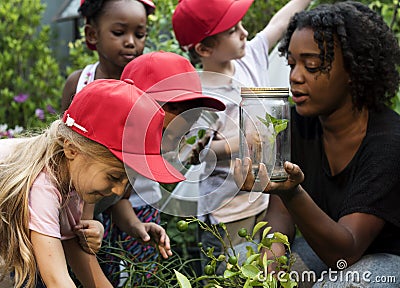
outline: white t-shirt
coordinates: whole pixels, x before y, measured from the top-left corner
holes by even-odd
[[[259,214],[268,207],[269,195],[257,193],[241,192],[237,187],[234,181],[233,174],[233,161],[218,161],[215,167],[215,163],[209,163],[206,167],[199,184],[198,217],[204,221],[205,215],[209,215],[212,225],[221,222],[227,223],[247,218]],[[203,83],[203,94],[217,98],[226,104],[226,110],[221,112],[217,112],[219,119],[216,126],[218,134],[225,138],[230,138],[235,136],[239,137],[239,105],[241,100],[240,93],[240,87],[269,87],[268,72],[268,44],[266,39],[260,32],[251,41],[247,42],[246,49],[246,54],[243,58],[234,61],[235,71],[230,85],[216,86],[208,86]],[[231,156],[233,160],[238,157],[238,153]]]

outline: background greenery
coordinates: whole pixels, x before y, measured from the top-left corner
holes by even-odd
[[[14,0],[0,2],[0,69],[1,73],[0,82],[0,124],[6,124],[9,128],[13,128],[17,125],[25,127],[41,127],[53,120],[60,101],[60,93],[64,80],[56,59],[49,47],[50,39],[50,31],[48,26],[40,27],[40,21],[45,7],[38,0]],[[3,125],[0,133],[6,130]]]

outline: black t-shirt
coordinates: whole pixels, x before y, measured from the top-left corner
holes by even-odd
[[[293,108],[292,115],[292,162],[298,164],[306,176],[302,185],[319,207],[335,221],[346,215],[357,212],[371,214],[383,219],[386,223],[382,231],[367,250],[365,254],[374,253],[390,253],[400,255],[400,116],[385,106],[379,112],[369,111],[369,117],[366,135],[354,157],[343,171],[332,177],[322,142],[322,130],[318,118],[309,118],[300,116]]]

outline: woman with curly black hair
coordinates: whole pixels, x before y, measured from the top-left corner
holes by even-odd
[[[361,3],[349,1],[322,5],[312,10],[300,12],[293,17],[279,49],[287,58],[290,69],[290,83],[295,107],[292,120],[292,163],[284,163],[290,178],[285,182],[277,183],[269,182],[265,166],[261,164],[259,174],[265,186],[264,192],[271,194],[270,203],[265,220],[277,231],[284,233],[293,241],[296,224],[303,237],[297,237],[292,246],[310,270],[315,272],[316,287],[399,287],[400,273],[400,116],[388,107],[399,88],[400,48],[395,36],[380,16]],[[244,159],[244,167],[238,159],[235,169],[235,180],[246,190],[250,190],[254,182],[249,159]],[[284,247],[275,242],[272,247],[278,255],[285,253]],[[391,279],[387,286],[377,282],[382,279]],[[343,269],[332,278],[332,270]]]

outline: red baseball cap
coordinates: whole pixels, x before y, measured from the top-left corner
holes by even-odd
[[[136,0],[138,1],[144,4],[144,5],[147,15],[154,13],[156,7],[152,0]],[[86,43],[87,47],[91,50],[96,50],[96,46],[86,41]],[[84,0],[80,0],[80,7],[86,1]]]
[[[224,103],[215,98],[203,95],[202,90],[201,82],[198,74],[188,59],[175,53],[160,51],[147,53],[136,58],[128,63],[125,67],[121,75],[121,79],[130,79],[134,81],[135,85],[145,92],[154,99],[159,102],[178,102],[192,100],[201,100],[203,107],[210,108],[221,111],[225,109]]]
[[[187,51],[196,44],[208,37],[230,29],[238,23],[245,15],[254,0],[180,0],[172,16],[172,23],[175,36],[180,45],[183,50]]]
[[[134,85],[132,80],[123,81],[112,79],[99,79],[90,83],[76,94],[71,104],[63,116],[63,122],[73,130],[78,133],[104,146],[126,165],[140,174],[152,180],[162,183],[176,183],[186,178],[179,172],[160,155],[163,123],[165,114],[159,104]]]

